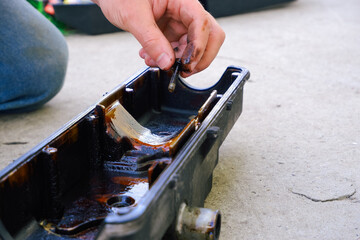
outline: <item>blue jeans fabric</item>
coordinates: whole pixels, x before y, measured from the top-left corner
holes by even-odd
[[[48,101],[57,94],[63,85],[68,59],[68,49],[64,38],[57,28],[25,0],[0,0],[0,112],[23,111],[29,111],[38,108]]]

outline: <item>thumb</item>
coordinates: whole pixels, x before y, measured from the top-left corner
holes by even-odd
[[[170,43],[159,28],[155,21],[152,10],[149,5],[149,9],[142,9],[141,14],[137,14],[139,15],[127,23],[127,30],[132,33],[142,46],[147,55],[163,70],[167,70],[171,68],[175,61],[175,55]]]

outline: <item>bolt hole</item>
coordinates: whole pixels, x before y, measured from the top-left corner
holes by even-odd
[[[107,204],[112,207],[117,208],[129,207],[135,203],[135,200],[132,198],[128,196],[124,195],[120,196],[111,197],[111,198],[107,200]]]

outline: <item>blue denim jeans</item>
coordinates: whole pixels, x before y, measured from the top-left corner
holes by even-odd
[[[68,49],[64,38],[57,28],[25,0],[0,0],[0,112],[23,111],[29,111],[38,108],[48,101],[57,94],[63,85],[68,59]]]

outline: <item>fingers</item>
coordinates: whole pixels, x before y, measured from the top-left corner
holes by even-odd
[[[104,14],[111,23],[133,34],[142,46],[139,55],[144,59],[146,64],[150,66],[157,66],[164,70],[169,70],[174,63],[176,58],[181,58],[184,67],[183,68],[182,76],[189,76],[208,67],[216,56],[224,40],[225,36],[224,32],[211,15],[206,12],[198,0],[165,0],[161,1],[139,0],[92,0],[100,6]]]
[[[176,41],[170,42],[170,43],[175,55],[175,59],[177,59],[181,58],[186,47],[187,43],[187,34],[182,35],[178,41]],[[146,64],[149,66],[156,67],[157,65],[155,61],[151,59],[149,55],[146,52],[144,48],[141,48],[139,51],[139,56],[144,59]]]
[[[210,32],[210,28],[207,13],[199,2],[195,0],[181,1],[182,5],[181,4],[180,16],[183,23],[188,29],[187,41],[187,45],[184,51],[183,55],[181,59],[183,66],[183,71],[184,71],[189,73],[193,71],[195,67],[200,60],[205,50],[208,40]]]
[[[162,69],[167,70],[175,63],[175,56],[172,48],[169,42],[159,28],[155,21],[154,15],[152,7],[148,1],[140,0],[97,0],[100,7],[109,21],[115,25],[133,34],[142,46],[145,52],[141,54],[149,65],[153,65],[154,63]],[[166,10],[166,4],[164,8],[158,5],[157,12],[158,10],[157,16]]]
[[[140,19],[138,16],[134,19],[131,19],[131,21],[128,25],[128,30],[132,33],[142,46],[145,52],[148,55],[148,59],[152,59],[151,63],[147,59],[146,63],[152,66],[155,60],[156,65],[165,70],[169,69],[174,64],[175,60],[174,53],[171,46],[169,42],[158,27],[155,21],[150,5],[149,5],[147,10],[143,9],[141,14],[138,15],[142,17]]]
[[[217,55],[219,50],[225,39],[225,33],[212,16],[208,15],[213,19],[210,19],[211,23],[211,28],[206,46],[204,51],[200,59],[194,58],[194,60],[190,65],[189,72],[183,72],[182,75],[183,77],[187,77],[191,75],[201,71],[207,68],[215,58]]]
[[[225,34],[214,18],[207,12],[204,9],[198,1],[194,0],[185,0],[181,2],[185,4],[180,12],[180,16],[184,24],[188,26],[187,45],[182,56],[183,69],[182,76],[186,77],[201,71],[210,65],[210,64],[216,56],[225,38]]]
[[[179,41],[172,42],[171,44],[174,50],[176,58],[177,59],[181,58],[185,49],[187,45],[187,34],[184,34],[179,40]]]

